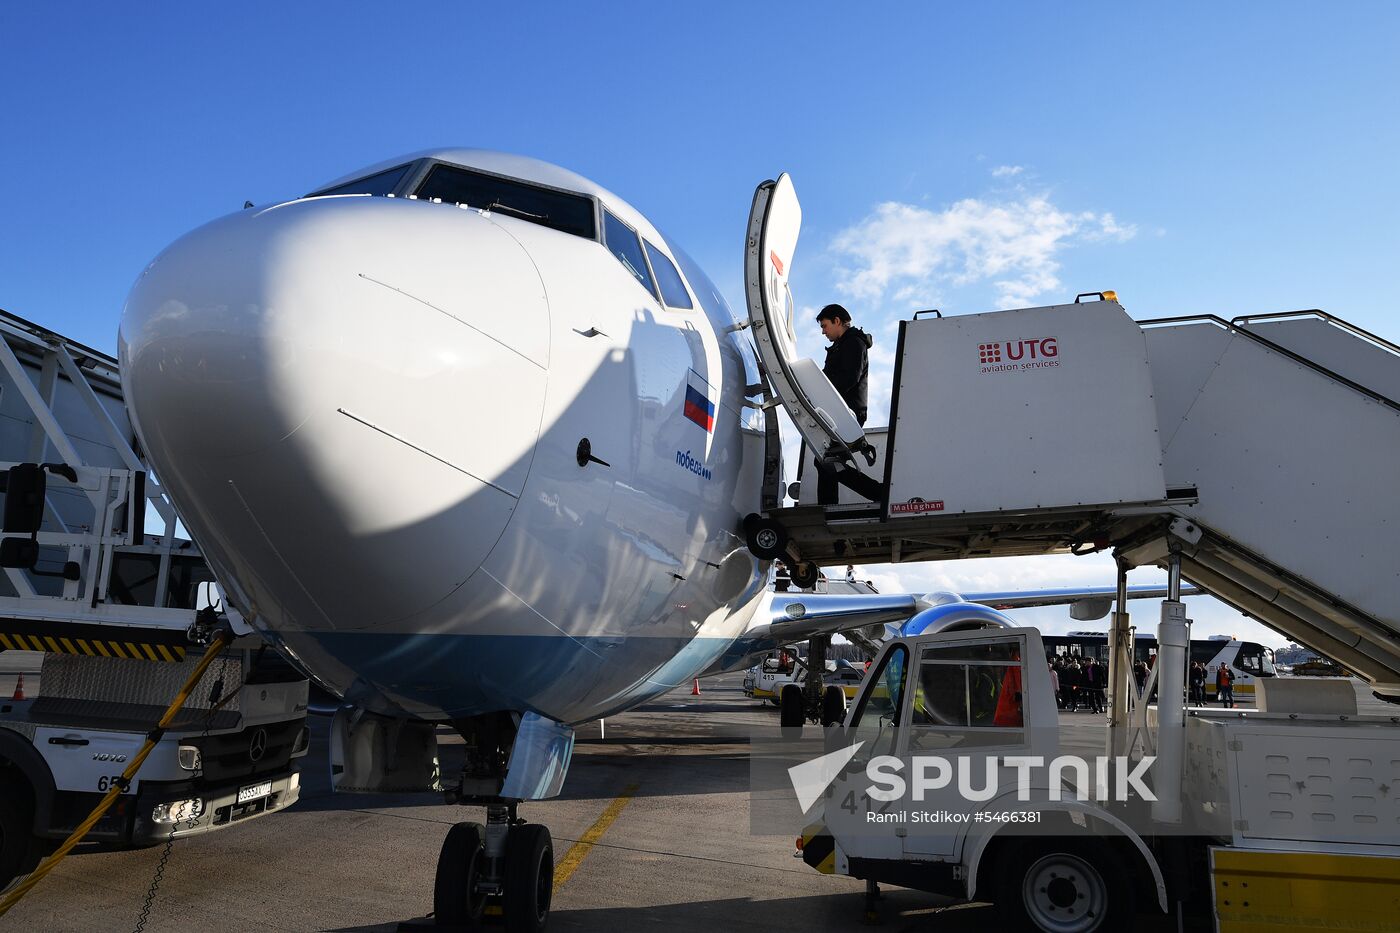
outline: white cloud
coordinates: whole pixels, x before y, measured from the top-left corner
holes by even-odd
[[[992,169],[991,174],[995,177],[1001,178],[1004,177],[1013,177],[1019,175],[1024,172],[1024,167],[1017,165],[1002,165]]]
[[[844,294],[861,299],[878,301],[888,295],[900,302],[935,294],[941,288],[990,283],[996,288],[998,302],[1007,307],[1025,306],[1060,288],[1058,255],[1067,247],[1082,241],[1124,241],[1136,235],[1136,227],[1118,222],[1112,213],[1072,212],[1060,209],[1044,194],[1023,193],[1013,200],[964,199],[938,212],[899,202],[880,203],[868,217],[836,235],[831,249],[843,262],[837,273],[836,287]]]

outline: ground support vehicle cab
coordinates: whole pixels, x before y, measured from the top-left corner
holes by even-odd
[[[742,685],[744,695],[755,699],[767,701],[775,706],[779,706],[782,689],[790,683],[800,687],[806,684],[808,672],[806,658],[795,657],[784,667],[779,659],[769,658],[760,665],[747,670]],[[847,703],[856,697],[864,675],[863,669],[844,661],[826,660],[825,667],[824,683],[839,687]]]
[[[796,682],[800,660],[794,654],[784,651],[779,654],[765,658],[761,663],[747,670],[742,686],[745,695],[755,699],[766,700],[777,706],[779,693],[784,684]]]
[[[820,823],[803,836],[803,859],[819,870],[926,890],[960,899],[993,900],[1019,922],[1066,930],[1118,929],[1139,902],[1165,910],[1168,896],[1161,866],[1148,844],[1118,815],[1093,800],[1080,800],[1064,781],[1049,782],[1050,769],[1040,769],[1018,784],[1020,760],[1054,761],[1062,754],[1057,711],[1039,634],[1034,628],[951,632],[893,640],[883,649],[843,727],[827,744],[857,750],[824,799]],[[894,799],[880,800],[895,780],[904,782]],[[1073,776],[1086,783],[1097,777],[1092,772]],[[872,763],[885,778],[871,782]],[[1020,783],[1028,783],[1029,799],[1021,799]]]
[[[824,745],[839,767],[800,842],[802,858],[817,870],[997,904],[1011,927],[1077,933],[1128,928],[1137,911],[1169,911],[1221,930],[1252,930],[1287,917],[1287,926],[1344,922],[1349,929],[1387,929],[1400,888],[1399,802],[1389,792],[1398,737],[1395,717],[1359,715],[1349,691],[1324,678],[1313,686],[1293,678],[1256,710],[1193,710],[1184,720],[1175,777],[1167,769],[1172,741],[1151,706],[1139,709],[1140,725],[1158,731],[1111,743],[1098,723],[1060,724],[1039,631],[1028,628],[991,628],[898,638],[885,645],[841,729],[827,730]],[[1107,758],[1104,748],[1128,749],[1127,756]],[[1261,894],[1237,897],[1241,883]]]

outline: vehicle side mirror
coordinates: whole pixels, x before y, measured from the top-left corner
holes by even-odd
[[[11,467],[6,475],[3,529],[4,533],[34,534],[40,530],[43,521],[46,491],[46,476],[42,467],[33,463],[22,463]],[[5,564],[5,566],[33,566],[32,562],[28,564]]]
[[[36,541],[26,538],[19,538],[7,537],[0,541],[0,567],[24,569],[32,569],[36,566],[40,553],[39,546]]]

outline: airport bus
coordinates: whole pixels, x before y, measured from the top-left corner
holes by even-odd
[[[1237,697],[1255,695],[1255,678],[1277,676],[1272,649],[1255,642],[1238,639],[1232,636],[1220,635],[1204,639],[1192,639],[1189,660],[1203,663],[1207,670],[1204,694],[1212,701],[1216,699],[1215,672],[1221,663],[1226,663],[1234,676],[1234,692]],[[1062,635],[1043,635],[1047,657],[1092,657],[1101,663],[1107,663],[1109,655],[1106,632],[1078,631]],[[1157,641],[1153,635],[1137,634],[1134,640],[1134,660],[1154,664],[1157,652]]]

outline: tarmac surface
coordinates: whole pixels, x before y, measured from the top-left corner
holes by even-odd
[[[582,726],[563,797],[521,806],[521,816],[550,827],[557,866],[551,931],[589,931],[754,929],[852,930],[863,926],[863,882],[819,874],[794,857],[792,838],[750,835],[747,736],[755,727],[777,727],[777,710],[741,695],[741,673],[706,680],[699,698],[681,690],[607,722],[604,740],[596,723]],[[155,878],[159,879],[145,931],[388,931],[429,913],[437,854],[449,826],[458,820],[482,820],[481,809],[444,805],[438,795],[331,795],[327,763],[328,716],[313,716],[313,745],[303,763],[302,800],[285,812],[175,843],[161,875],[162,847],[127,852],[79,848],[0,922],[0,930],[99,931],[138,929],[144,899]],[[987,905],[950,905],[933,895],[885,886],[880,927],[893,931],[979,931],[999,928],[995,911]],[[1062,724],[1088,737],[1102,720],[1088,713],[1061,713]],[[1137,928],[1146,931],[1175,929],[1175,923],[1144,914]],[[442,735],[444,773],[453,770],[456,736]]]

